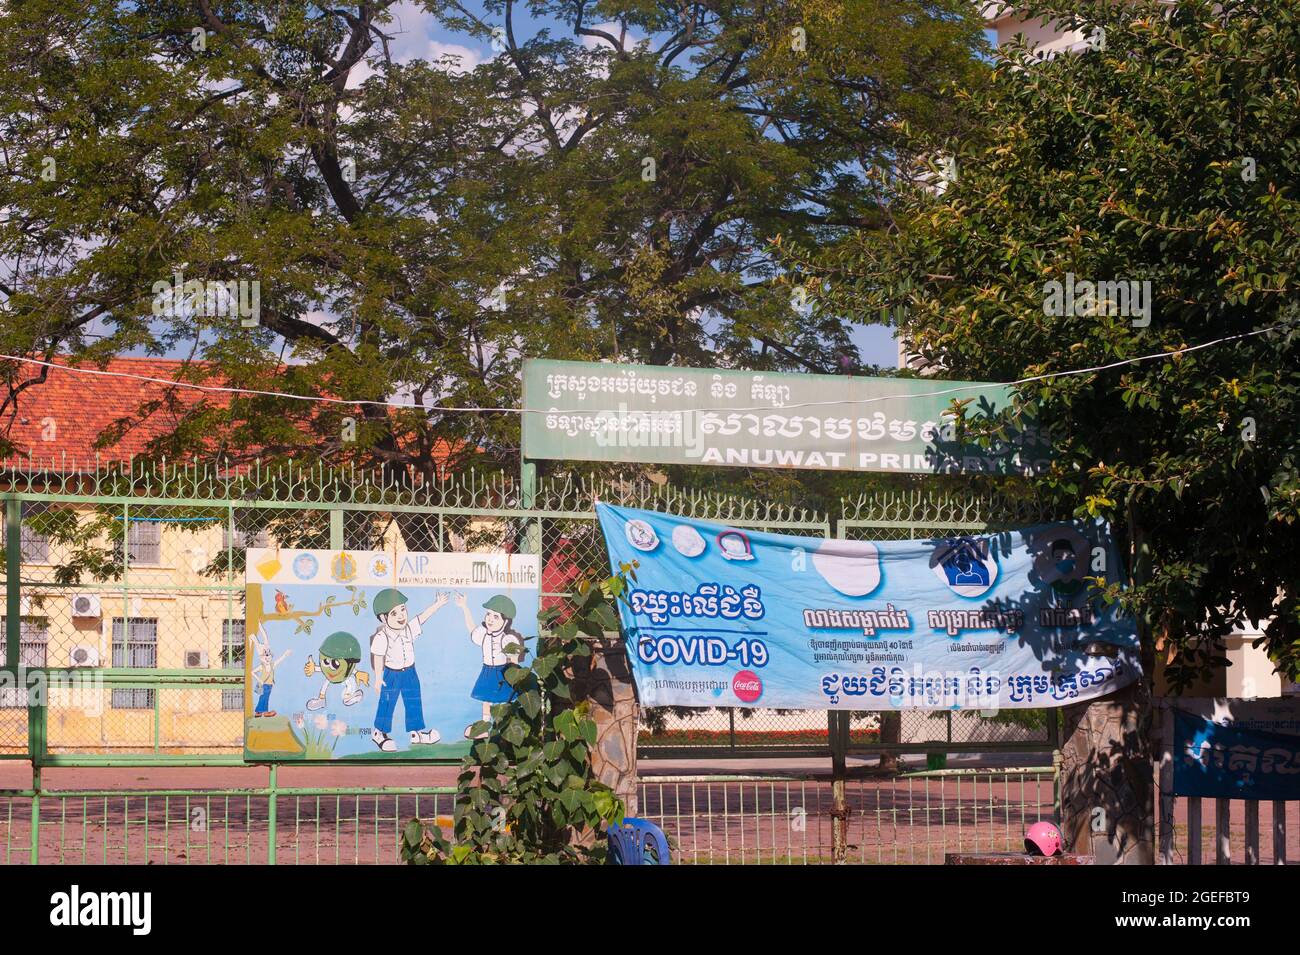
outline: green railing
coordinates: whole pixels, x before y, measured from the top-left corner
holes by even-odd
[[[826,776],[668,776],[643,778],[638,786],[639,814],[659,824],[668,835],[675,862],[691,864],[940,864],[948,853],[1019,851],[1026,827],[1054,814],[1056,778],[1051,767],[911,773],[895,777],[857,776],[846,783],[842,843],[834,837],[837,815],[831,782]],[[0,791],[0,862],[15,864],[250,864],[396,864],[401,826],[416,815],[449,828],[454,790],[433,788],[282,788],[272,784],[265,787],[217,790],[105,789],[68,792]]]
[[[246,789],[112,789],[68,791],[0,790],[0,863],[13,864],[386,864],[397,863],[401,826],[414,817],[438,820],[447,829],[451,824],[453,788],[279,788],[272,786]]]
[[[699,864],[942,864],[948,853],[1023,851],[1023,832],[1040,818],[1055,818],[1057,780],[1053,767],[913,772],[893,777],[859,775],[846,781],[843,805],[838,809],[830,777],[647,777],[638,785],[639,814],[659,824],[668,836],[676,861]],[[842,841],[836,837],[837,825],[842,826]]]

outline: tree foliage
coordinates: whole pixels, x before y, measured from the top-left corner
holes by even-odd
[[[626,577],[620,574],[593,586],[584,581],[568,599],[568,605],[545,611],[541,620],[547,634],[541,638],[539,650],[529,667],[508,666],[505,677],[516,693],[514,700],[492,706],[492,720],[477,723],[471,730],[488,734],[475,742],[458,775],[451,841],[445,838],[437,824],[414,818],[404,829],[400,848],[403,859],[412,864],[590,863],[604,860],[603,826],[620,823],[625,809],[613,791],[593,777],[591,755],[598,733],[587,701],[573,701],[569,684],[572,662],[591,655],[588,639],[619,628],[611,603],[625,593]]]
[[[1087,49],[1042,62],[1022,44],[1003,49],[988,84],[954,94],[977,135],[932,143],[934,154],[956,155],[958,178],[944,189],[915,190],[895,207],[896,230],[858,235],[830,256],[809,257],[836,292],[834,304],[869,318],[885,307],[906,307],[904,334],[917,354],[956,377],[1007,381],[1094,368],[1098,370],[1029,382],[1018,389],[1020,410],[1038,419],[1054,436],[1056,460],[1033,484],[1063,511],[1109,518],[1131,557],[1132,589],[1112,594],[1138,617],[1176,686],[1224,662],[1222,637],[1245,622],[1266,622],[1267,652],[1293,679],[1300,668],[1300,480],[1296,421],[1300,413],[1300,332],[1296,307],[1300,254],[1300,137],[1300,7],[1275,0],[1118,4],[1057,0],[1034,5],[1033,15],[1080,28],[1094,40]],[[1053,286],[1072,280],[1150,282],[1150,313],[1146,317],[1094,302],[1068,311],[1049,307]]]
[[[648,3],[643,0],[487,0],[479,6],[431,0],[420,5],[482,58],[480,62],[394,55],[405,26],[393,0],[333,5],[249,0],[25,0],[0,10],[0,350],[11,355],[101,361],[126,349],[194,357],[191,380],[215,371],[232,385],[305,394],[493,409],[517,405],[520,360],[532,356],[828,370],[854,348],[841,321],[793,307],[771,241],[778,236],[813,244],[884,222],[883,195],[864,171],[907,153],[907,130],[954,131],[940,88],[980,72],[981,24],[963,0],[795,0],[782,4],[732,2]],[[489,410],[473,414],[307,404],[267,396],[158,402],[139,411],[175,417],[154,451],[344,459],[431,472],[448,456],[503,462],[518,448],[518,417]],[[250,329],[238,315],[152,314],[154,284],[184,280],[260,282],[260,323]],[[13,415],[44,371],[7,364],[0,414]],[[343,418],[357,418],[355,441]]]

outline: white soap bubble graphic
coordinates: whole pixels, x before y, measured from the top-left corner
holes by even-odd
[[[869,542],[841,540],[827,540],[819,546],[812,558],[814,568],[830,586],[843,595],[851,597],[861,597],[869,595],[880,585],[881,577],[879,554],[875,546]]]
[[[692,558],[698,556],[704,552],[706,544],[703,538],[695,528],[688,525],[680,525],[673,530],[671,537],[674,548],[685,557]]]

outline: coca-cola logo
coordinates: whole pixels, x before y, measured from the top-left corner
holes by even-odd
[[[739,672],[733,677],[732,687],[734,695],[742,702],[751,703],[759,699],[762,694],[762,680],[752,671],[744,670]]]

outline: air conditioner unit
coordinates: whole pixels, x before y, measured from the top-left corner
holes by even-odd
[[[100,665],[100,656],[98,646],[82,644],[74,647],[70,655],[70,664],[75,667],[96,667]]]
[[[193,668],[206,669],[208,666],[208,654],[206,650],[186,650],[184,657],[184,664],[186,668]]]
[[[77,618],[97,618],[102,617],[100,596],[93,594],[78,594],[72,598],[72,617]]]

